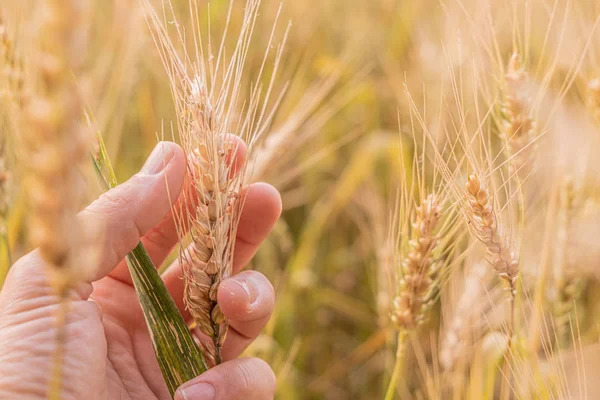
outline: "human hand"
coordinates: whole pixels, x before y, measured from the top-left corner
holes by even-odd
[[[106,233],[99,264],[88,282],[84,282],[73,291],[67,322],[65,352],[63,364],[63,399],[168,399],[169,395],[153,351],[149,334],[124,258],[141,239],[156,266],[160,266],[178,242],[177,229],[171,211],[171,201],[182,191],[186,166],[185,155],[178,145],[168,142],[160,142],[140,172],[118,187],[107,192],[80,213],[80,222],[85,225],[104,227]],[[224,362],[182,386],[176,393],[175,400],[269,399],[273,397],[275,378],[269,366],[259,359],[236,359],[246,346],[253,341],[268,321],[274,307],[274,291],[268,280],[256,271],[240,271],[249,261],[268,234],[281,213],[281,200],[277,191],[268,184],[251,184],[245,191],[246,198],[237,233],[234,260],[234,276],[221,282],[218,293],[218,304],[230,323],[230,330],[223,351]],[[16,262],[11,269],[0,296],[0,399],[46,399],[54,351],[58,303],[44,271],[44,262],[35,250]],[[189,322],[191,318],[183,303],[184,282],[181,278],[181,267],[176,260],[162,276],[183,317]]]

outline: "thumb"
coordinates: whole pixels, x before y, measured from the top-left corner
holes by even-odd
[[[140,171],[126,182],[107,192],[82,211],[79,216],[82,224],[89,227],[100,227],[104,233],[104,239],[99,249],[101,255],[98,266],[90,278],[90,282],[97,280],[108,274],[138,243],[141,237],[160,222],[170,211],[182,188],[185,172],[185,156],[182,150],[177,144],[170,142],[159,142]]]
[[[183,151],[176,143],[162,142],[157,145],[140,171],[126,182],[105,193],[78,215],[80,222],[86,230],[95,230],[98,226],[103,233],[99,242],[94,244],[99,251],[99,261],[89,275],[88,281],[92,282],[105,276],[136,246],[142,235],[161,221],[169,212],[172,204],[180,193],[184,180],[186,160]],[[49,280],[43,271],[44,263],[38,251],[33,251],[16,262],[11,268],[0,294],[0,303],[7,299],[11,299],[13,303],[18,303],[19,299],[44,296],[49,289]],[[90,294],[89,287],[86,286],[78,296],[85,298]],[[75,266],[85,268],[85,265]]]
[[[225,400],[230,399],[263,400],[273,399],[275,390],[276,381],[274,373],[268,364],[260,359],[252,358],[242,358],[229,361],[216,366],[180,387],[175,394],[175,400]]]

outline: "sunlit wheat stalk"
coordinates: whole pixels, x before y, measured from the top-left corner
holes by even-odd
[[[8,169],[6,153],[7,138],[8,132],[2,132],[2,130],[7,128],[2,123],[0,115],[0,132],[3,136],[0,139],[0,243],[0,249],[2,249],[5,254],[0,254],[1,259],[0,260],[0,290],[11,263],[11,255],[8,236],[7,224],[10,202],[10,196],[9,198],[11,177]]]
[[[66,322],[69,292],[82,279],[82,273],[79,269],[81,260],[82,232],[76,217],[83,195],[82,178],[77,168],[86,162],[91,138],[88,130],[82,127],[82,100],[72,74],[81,71],[86,51],[85,1],[56,0],[44,2],[34,19],[31,29],[38,37],[35,52],[32,56],[32,73],[28,97],[25,103],[23,136],[24,182],[30,205],[30,218],[29,231],[32,244],[38,248],[48,267],[50,282],[60,302],[57,319],[55,356],[48,397],[54,399],[61,398],[61,378],[62,362],[66,338]]]
[[[579,197],[573,182],[571,179],[567,179],[560,192],[560,208],[559,213],[560,223],[557,229],[557,247],[559,251],[560,260],[557,260],[559,264],[559,268],[556,272],[555,282],[556,296],[553,307],[554,320],[556,324],[557,340],[563,342],[570,336],[569,315],[573,308],[573,304],[581,296],[582,290],[582,286],[584,282],[575,264],[575,247],[573,241],[573,237],[576,233],[575,219],[579,204]]]
[[[8,33],[8,29],[0,15],[0,108],[0,146],[0,288],[1,288],[11,262],[7,228],[7,220],[9,209],[9,186],[10,178],[7,159],[7,154],[8,137],[12,134],[11,130],[9,112],[5,111],[6,105],[10,100],[10,74],[12,61],[13,45]]]
[[[468,179],[466,186],[467,211],[471,229],[475,237],[483,243],[486,248],[488,260],[498,276],[507,282],[510,295],[510,313],[507,337],[507,355],[510,355],[515,325],[515,301],[517,290],[517,280],[519,272],[519,264],[518,255],[511,249],[501,231],[496,212],[493,205],[493,201],[487,189],[476,174],[471,174]],[[507,370],[508,368],[508,356],[507,358]]]

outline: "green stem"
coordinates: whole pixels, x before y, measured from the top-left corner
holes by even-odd
[[[395,396],[396,392],[396,387],[403,369],[403,364],[406,345],[406,339],[407,335],[405,330],[403,330],[398,333],[398,340],[397,347],[395,364],[385,397],[385,400],[393,400]]]
[[[142,244],[141,243],[126,257],[133,281],[151,336],[153,347],[164,378],[172,396],[176,389],[184,383],[205,372],[208,368],[201,352],[190,332],[167,289]]]

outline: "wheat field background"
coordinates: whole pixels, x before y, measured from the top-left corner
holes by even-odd
[[[277,373],[277,399],[539,399],[596,399],[600,394],[597,377],[600,357],[600,244],[600,161],[600,3],[594,0],[305,0],[262,0],[245,67],[242,96],[247,96],[261,67],[266,46],[279,47],[287,35],[273,91],[282,97],[250,165],[246,181],[268,181],[282,192],[284,214],[251,265],[272,280],[277,296],[276,310],[267,328],[245,354],[264,358]],[[93,4],[88,53],[81,81],[86,114],[80,118],[101,133],[120,182],[135,173],[159,139],[179,141],[175,132],[177,116],[168,79],[140,1],[108,0]],[[0,158],[1,285],[12,261],[28,251],[26,216],[28,212],[20,182],[18,91],[28,76],[27,40],[39,33],[27,31],[27,2],[4,0],[0,4]],[[227,23],[229,1],[198,1],[201,28],[220,40]],[[225,43],[236,43],[245,1],[234,1]],[[87,200],[92,200],[102,192],[91,163],[84,168]],[[188,0],[171,0],[180,27],[191,26]],[[273,67],[268,64],[261,80],[268,84]],[[161,1],[150,1],[160,10]]]

